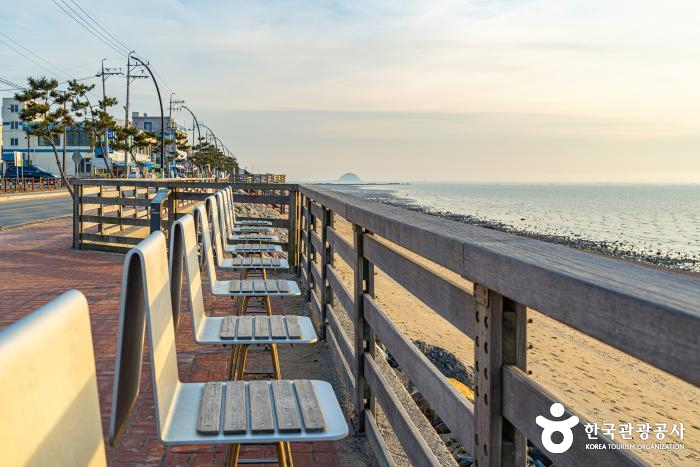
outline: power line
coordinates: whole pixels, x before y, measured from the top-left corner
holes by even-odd
[[[36,61],[19,50],[17,49],[7,42],[0,38],[0,43],[2,43],[15,52],[42,69],[53,75],[55,71],[50,69]]]
[[[167,84],[162,77],[155,68],[152,67],[155,74],[166,89],[167,88],[170,92],[174,92]]]
[[[93,35],[98,34],[96,36],[116,50],[120,51],[120,53],[128,52],[129,49],[123,47],[117,43],[112,40],[106,35],[91,23],[90,19],[87,19],[76,10],[68,4],[66,0],[60,0],[62,4],[66,7],[85,25],[92,31]]]
[[[132,49],[127,46],[122,42],[113,34],[109,28],[108,28],[101,22],[96,18],[94,14],[91,14],[90,10],[88,10],[75,0],[70,1],[75,4],[85,15],[93,21],[104,30],[105,33],[120,45],[128,51]]]
[[[122,55],[126,55],[126,52],[120,49],[118,45],[113,44],[112,42],[104,38],[98,30],[97,33],[91,29],[92,27],[89,22],[85,20],[81,15],[75,14],[75,16],[55,0],[51,1],[57,6],[68,16],[89,33],[109,47],[117,52]],[[64,3],[69,10],[74,11],[69,5]]]
[[[0,82],[6,85],[11,86],[14,88],[19,89],[23,89],[23,87],[12,82],[8,80],[1,78],[0,77]]]
[[[66,76],[71,77],[71,75],[60,68],[54,64],[43,58],[43,57],[24,46],[20,43],[1,31],[0,30],[0,35],[1,35],[25,51],[51,67],[55,70],[62,74]]]

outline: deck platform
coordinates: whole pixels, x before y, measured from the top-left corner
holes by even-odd
[[[75,251],[71,249],[71,220],[64,218],[23,227],[0,231],[0,330],[67,290],[77,288],[85,294],[89,303],[104,434],[108,433],[118,320],[121,272],[124,256],[90,251]],[[164,449],[156,434],[149,362],[145,357],[140,397],[132,413],[132,419],[117,448],[107,447],[109,465],[223,465],[225,447],[174,446]],[[184,308],[176,340],[180,376],[184,381],[197,382],[225,380],[229,352],[221,346],[197,346],[193,339],[190,314]],[[346,413],[347,405],[326,344],[320,342],[313,345],[286,346],[280,352],[283,377],[291,379],[322,379],[331,383]],[[339,442],[297,443],[292,445],[295,466],[371,465],[375,462],[366,439],[353,436],[351,424],[351,436]],[[309,316],[300,297],[273,298],[273,310]],[[205,308],[215,316],[222,316],[233,310],[234,300],[205,295]],[[241,457],[274,457],[276,451],[273,445],[242,447]],[[270,365],[266,352],[251,355],[247,369],[254,371],[266,371]],[[183,294],[183,306],[188,306]]]

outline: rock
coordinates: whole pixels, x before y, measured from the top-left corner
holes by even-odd
[[[448,381],[465,397],[472,402],[474,402],[474,391],[468,387],[463,383],[453,378],[448,378]]]
[[[548,467],[552,465],[552,461],[538,448],[535,446],[530,446],[529,453],[529,457],[533,459],[533,464],[537,467]]]
[[[410,395],[418,407],[419,409],[433,426],[436,426],[442,422],[431,407],[428,402],[419,391],[415,391]]]
[[[427,343],[421,340],[417,340],[413,342],[419,350],[430,360],[432,364],[436,366],[440,372],[448,378],[452,378],[460,382],[470,388],[474,388],[474,378],[473,369],[467,366],[457,359],[455,355],[442,348]]]
[[[399,364],[398,363],[392,355],[387,351],[386,354],[386,359],[389,365],[393,368],[399,368]]]
[[[442,422],[435,426],[435,429],[438,434],[445,434],[450,433],[450,430],[444,422]]]
[[[459,466],[462,467],[467,467],[473,465],[474,461],[474,457],[471,454],[467,453],[461,453],[456,456],[456,460]]]

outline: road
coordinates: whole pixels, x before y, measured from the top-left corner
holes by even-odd
[[[72,214],[72,199],[69,195],[51,198],[34,199],[0,202],[0,228],[4,228],[68,215]]]

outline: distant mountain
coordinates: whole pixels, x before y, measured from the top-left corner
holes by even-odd
[[[350,172],[348,172],[339,177],[338,181],[340,182],[349,183],[361,182],[361,180],[357,174]]]

